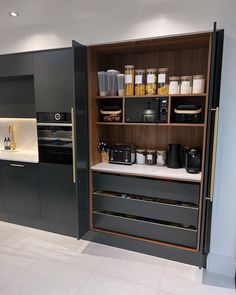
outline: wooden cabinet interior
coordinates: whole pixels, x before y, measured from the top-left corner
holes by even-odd
[[[116,143],[135,144],[138,148],[149,149],[167,149],[168,144],[175,143],[181,144],[182,146],[195,147],[202,149],[203,154],[202,165],[202,172],[204,169],[204,161],[205,141],[207,122],[208,94],[211,59],[211,33],[200,33],[189,35],[168,37],[156,39],[143,40],[123,43],[92,46],[88,48],[88,82],[89,104],[89,119],[90,125],[89,129],[90,147],[90,167],[100,162],[101,158],[97,146],[100,141],[105,141],[110,147]],[[115,69],[123,72],[126,64],[132,64],[137,68],[143,68],[141,69],[169,67],[169,75],[189,75],[204,74],[206,78],[206,89],[205,93],[197,95],[169,95],[168,123],[126,123],[124,114],[125,112],[125,100],[133,97],[99,97],[97,76],[97,72],[102,70]],[[199,124],[179,124],[174,121],[174,108],[179,104],[195,104],[201,106],[202,110],[202,116]],[[122,108],[123,112],[123,116],[121,121],[117,123],[110,123],[102,122],[99,113],[99,108],[104,101],[118,101]],[[198,251],[199,245],[201,214],[203,177],[200,184],[199,215],[199,219],[197,229],[197,243],[193,250]],[[93,193],[92,170],[90,176],[91,181],[90,196],[91,212],[90,219],[93,230]]]

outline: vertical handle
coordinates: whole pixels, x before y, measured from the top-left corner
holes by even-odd
[[[76,163],[75,146],[75,125],[74,116],[75,118],[74,113],[74,109],[72,106],[71,110],[71,114],[72,126],[72,154],[73,170],[73,183],[76,183]]]
[[[219,107],[216,108],[211,110],[214,111],[215,111],[215,116],[213,140],[212,160],[211,173],[210,193],[210,198],[209,198],[212,203],[213,201],[214,193],[215,175],[216,157],[217,143],[218,131],[219,113]]]

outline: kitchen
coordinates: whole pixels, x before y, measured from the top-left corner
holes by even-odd
[[[71,47],[23,53],[0,55],[0,129],[1,141],[0,166],[1,170],[0,193],[0,220],[103,244],[205,268],[210,246],[211,213],[215,170],[217,129],[224,30],[210,31],[159,38],[85,46],[73,41]]]

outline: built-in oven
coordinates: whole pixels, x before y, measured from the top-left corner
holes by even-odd
[[[49,163],[64,164],[73,165],[73,134],[72,117],[71,113],[37,113],[37,126],[38,138],[39,158],[39,162],[44,163]]]

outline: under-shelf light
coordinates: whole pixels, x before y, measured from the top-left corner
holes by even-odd
[[[9,14],[10,16],[14,17],[18,17],[19,15],[20,14],[14,11],[10,11]]]

